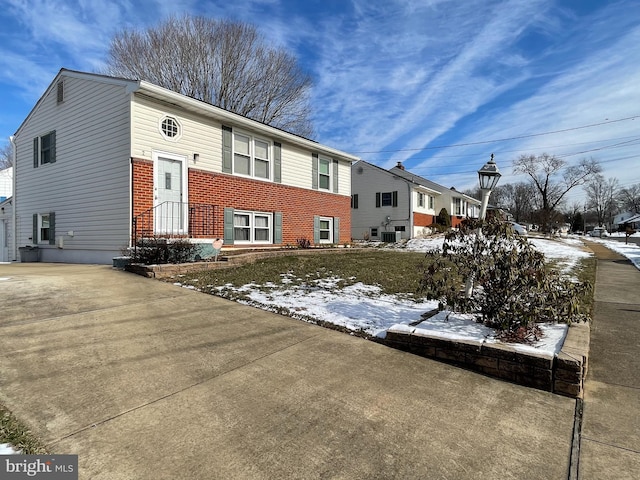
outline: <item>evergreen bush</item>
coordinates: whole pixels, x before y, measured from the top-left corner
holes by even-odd
[[[592,287],[586,283],[575,282],[546,268],[543,254],[523,237],[514,234],[508,223],[495,219],[484,222],[464,221],[459,230],[448,232],[442,251],[431,251],[427,253],[428,260],[423,267],[420,288],[429,298],[439,300],[439,309],[474,314],[480,322],[501,332],[501,336],[522,340],[537,338],[537,324],[550,322],[557,323],[568,323],[588,320],[588,315],[581,311],[580,300]],[[470,279],[474,284],[468,297],[462,287]]]

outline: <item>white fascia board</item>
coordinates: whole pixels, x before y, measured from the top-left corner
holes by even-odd
[[[257,130],[265,134],[291,144],[301,146],[307,149],[333,157],[338,157],[343,160],[354,162],[360,160],[358,157],[287,132],[283,130],[267,125],[196,99],[172,91],[145,81],[140,81],[140,92],[190,110],[196,111],[206,116],[212,117],[222,122],[228,122],[235,126],[255,131]]]
[[[441,195],[442,193],[436,190],[434,190],[419,184],[416,184],[414,188],[415,190],[420,192],[438,195]]]

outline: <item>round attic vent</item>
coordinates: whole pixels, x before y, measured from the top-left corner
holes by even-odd
[[[363,172],[363,168],[361,165],[359,168],[358,166],[357,172],[358,174],[362,174]]]

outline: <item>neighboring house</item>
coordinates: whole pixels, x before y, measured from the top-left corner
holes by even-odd
[[[1,202],[12,196],[13,182],[13,168],[9,167],[0,171],[0,202]]]
[[[13,167],[0,170],[0,262],[7,262],[11,259],[9,253],[11,248],[10,246],[13,242],[11,225],[12,213],[12,200],[11,198],[13,190]]]
[[[459,192],[452,188],[448,188],[407,171],[401,163],[389,170],[384,169],[361,160],[352,165],[352,204],[351,217],[352,238],[357,239],[386,240],[391,238],[390,232],[404,239],[419,237],[428,232],[442,208],[446,208],[451,218],[452,226],[456,227],[466,218],[475,218],[479,216],[480,201]]]
[[[13,238],[11,224],[12,226],[12,198],[8,198],[3,200],[0,199],[0,262],[7,262],[11,260],[10,253],[13,243]]]
[[[206,244],[223,237],[226,247],[272,247],[293,244],[302,237],[314,244],[334,244],[350,241],[351,163],[358,159],[348,154],[143,81],[136,81],[62,69],[16,132],[16,180],[14,198],[17,243],[13,253],[14,260],[19,246],[39,245],[41,262],[111,263],[114,256],[143,237],[187,237]]]
[[[632,212],[625,212],[617,215],[613,218],[613,222],[614,228],[620,230],[620,229],[624,230],[626,224],[630,224],[632,228],[636,229],[640,227],[640,214]]]

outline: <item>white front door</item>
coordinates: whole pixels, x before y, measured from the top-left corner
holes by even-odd
[[[184,175],[183,171],[184,163],[184,159],[180,157],[158,154],[155,164],[156,167],[155,182],[154,188],[155,192],[155,210],[154,214],[155,226],[155,232],[159,234],[183,234],[186,230],[185,222],[187,205],[184,200],[183,196],[184,190]]]

